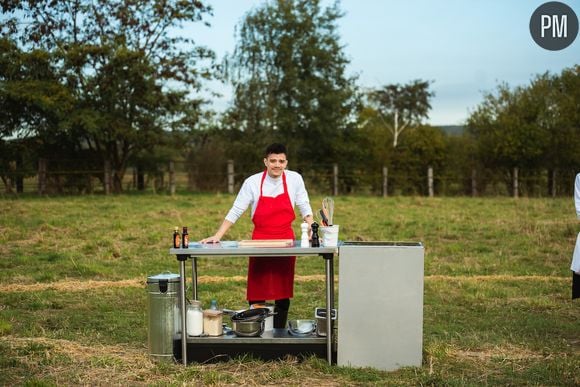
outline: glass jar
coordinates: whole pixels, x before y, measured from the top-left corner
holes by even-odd
[[[203,334],[203,311],[201,307],[201,301],[194,300],[187,306],[187,336],[199,336]]]

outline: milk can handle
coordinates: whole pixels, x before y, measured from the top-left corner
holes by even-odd
[[[159,282],[159,289],[161,293],[166,293],[168,289],[168,280],[166,279],[160,279]]]

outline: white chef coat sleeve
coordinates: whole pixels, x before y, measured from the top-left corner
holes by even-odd
[[[574,196],[577,218],[580,219],[580,173],[576,175],[575,183]]]
[[[575,248],[573,252],[572,260],[570,269],[574,272],[578,274],[580,274],[580,233],[579,233],[576,240]]]
[[[313,212],[309,202],[309,197],[305,187],[305,184],[301,175],[297,173],[295,181],[296,185],[296,197],[295,203],[299,210],[303,218],[309,215],[313,215]]]
[[[253,197],[251,186],[252,183],[250,179],[246,179],[243,184],[230,210],[226,216],[225,219],[233,223],[235,223],[242,215],[250,205],[252,203]]]

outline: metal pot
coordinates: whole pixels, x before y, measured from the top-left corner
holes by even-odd
[[[237,312],[232,310],[224,309],[224,312],[231,316],[232,326],[233,331],[237,336],[248,337],[255,337],[263,334],[265,327],[265,319],[273,313],[267,308],[256,308],[254,309],[250,309]]]
[[[232,320],[232,325],[234,333],[238,336],[245,337],[255,337],[260,336],[264,333],[265,322],[263,318],[262,320],[258,321],[254,321]]]

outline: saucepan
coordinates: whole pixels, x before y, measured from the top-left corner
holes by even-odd
[[[267,308],[256,308],[254,309],[250,309],[239,311],[224,309],[224,313],[225,313],[231,316],[232,326],[233,331],[237,336],[248,337],[256,337],[261,335],[264,331],[266,318],[274,314]]]

